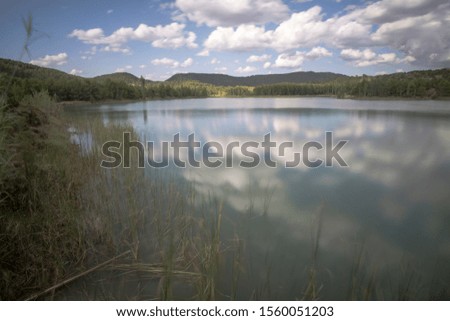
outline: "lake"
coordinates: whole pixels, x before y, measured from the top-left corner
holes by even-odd
[[[88,118],[99,117],[104,124],[125,122],[132,125],[141,142],[152,141],[154,161],[168,159],[168,167],[152,169],[181,185],[186,184],[192,188],[198,201],[212,199],[221,204],[222,223],[220,234],[222,250],[216,281],[216,299],[321,299],[328,300],[363,299],[449,299],[450,272],[450,105],[448,101],[385,101],[343,100],[328,98],[210,98],[200,99],[168,100],[66,107],[71,116]],[[247,149],[253,153],[245,155],[238,148],[225,155],[220,166],[212,168],[205,165],[205,152],[199,147],[192,155],[201,165],[181,168],[174,165],[172,153],[165,155],[162,142],[172,142],[177,133],[183,142],[193,133],[202,147],[207,141],[225,147],[233,143],[253,142],[260,145]],[[285,167],[286,162],[294,160],[295,154],[303,155],[305,143],[315,142],[325,147],[327,131],[332,133],[334,147],[340,141],[347,141],[338,151],[347,166],[342,166],[335,158],[328,167],[324,162],[311,167],[302,162],[295,166]],[[317,144],[308,151],[310,162],[325,158],[325,148],[317,148]],[[260,146],[269,132],[272,143],[276,144],[270,155]],[[187,299],[191,293],[180,285],[180,292],[174,291],[174,299]],[[242,160],[248,163],[257,158],[260,162],[248,168],[240,166]],[[188,164],[189,154],[186,147],[180,153],[180,158]],[[285,142],[293,143],[280,154],[278,147]],[[154,284],[148,288],[145,298],[151,298]],[[277,164],[273,168],[264,161],[269,158]],[[128,289],[131,298],[134,290],[131,285]]]

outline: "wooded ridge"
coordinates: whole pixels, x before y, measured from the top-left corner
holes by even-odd
[[[45,90],[59,101],[89,101],[137,99],[200,97],[247,96],[285,96],[294,95],[325,96],[334,96],[339,98],[356,97],[366,98],[375,97],[422,98],[435,98],[450,97],[450,69],[414,71],[374,76],[348,76],[334,73],[298,72],[282,74],[257,75],[245,77],[237,77],[221,74],[211,74],[193,73],[177,74],[164,81],[152,81],[125,72],[115,73],[88,78],[68,74],[61,71],[12,60],[0,58],[0,93],[6,93],[9,104],[16,104],[26,95]]]

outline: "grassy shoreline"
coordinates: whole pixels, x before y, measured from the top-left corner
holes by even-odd
[[[51,285],[67,276],[83,259],[85,250],[83,237],[79,219],[80,211],[78,190],[82,182],[79,176],[78,160],[79,154],[75,146],[68,144],[68,136],[64,124],[61,119],[60,108],[45,94],[41,93],[30,97],[26,97],[18,107],[8,107],[4,104],[1,110],[1,154],[0,183],[1,187],[0,208],[2,224],[0,228],[1,285],[0,299],[5,300],[25,299],[27,295]]]

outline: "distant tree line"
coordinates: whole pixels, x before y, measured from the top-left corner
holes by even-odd
[[[446,70],[414,72],[408,73],[400,73],[389,75],[384,75],[372,77],[364,75],[360,77],[353,77],[325,83],[315,84],[295,84],[289,83],[269,85],[256,86],[253,91],[254,95],[261,96],[307,95],[322,95],[342,97],[384,97],[425,98],[450,97],[450,72],[447,68]]]
[[[263,85],[283,83],[320,83],[332,81],[338,79],[350,78],[345,75],[328,72],[310,72],[301,71],[299,72],[295,72],[279,74],[270,74],[246,76],[237,77],[223,74],[209,73],[179,73],[174,75],[167,80],[167,82],[172,82],[195,81],[210,84],[217,86],[236,86],[253,87]]]
[[[58,101],[90,101],[113,100],[171,98],[194,97],[206,97],[213,96],[218,90],[211,85],[197,84],[170,84],[161,83],[147,84],[144,86],[139,86],[121,81],[115,81],[107,79],[102,81],[81,78],[77,79],[63,79],[55,80],[51,79],[43,80],[39,80],[34,78],[28,79],[14,78],[8,86],[9,80],[5,76],[0,76],[0,92],[4,92],[4,88],[8,87],[8,104],[17,105],[23,97],[34,92],[45,90]]]
[[[419,71],[404,73],[397,73],[392,75],[345,77],[321,83],[283,83],[255,86],[219,86],[192,80],[174,80],[162,82],[152,82],[127,73],[118,73],[91,78],[86,78],[75,76],[56,70],[5,59],[0,59],[0,93],[7,93],[8,104],[17,105],[23,97],[32,93],[45,90],[59,101],[82,101],[123,100],[201,97],[236,96],[257,96],[322,95],[340,97],[398,97],[425,98],[450,97],[450,69]]]

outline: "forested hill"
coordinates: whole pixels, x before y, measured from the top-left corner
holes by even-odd
[[[13,60],[0,58],[0,76],[4,75],[9,77],[13,75],[17,78],[26,79],[36,79],[40,80],[55,79],[55,80],[62,79],[76,79],[82,77],[75,76],[55,69],[42,67],[31,64]]]
[[[190,73],[176,74],[165,81],[169,82],[194,81],[210,84],[217,86],[255,86],[276,84],[283,83],[322,83],[332,81],[338,79],[345,79],[350,78],[345,75],[328,72],[314,72],[310,71],[308,72],[297,72],[282,74],[255,75],[244,77],[236,77],[223,74]]]
[[[57,70],[38,66],[31,64],[13,60],[0,58],[0,95],[6,94],[9,103],[13,105],[17,104],[24,96],[43,90],[47,91],[61,101],[72,101],[76,100],[87,101],[96,101],[110,99],[133,99],[145,97],[143,91],[143,87],[148,85],[152,81],[143,81],[132,74],[124,73],[111,74],[93,78],[87,78],[73,75]]]
[[[92,78],[92,79],[100,81],[110,80],[115,81],[130,83],[135,84],[139,84],[143,81],[146,83],[151,83],[152,81],[146,79],[144,81],[141,75],[141,79],[130,73],[124,72],[115,72],[117,73],[107,74],[103,75]]]
[[[202,97],[245,96],[290,96],[294,95],[325,96],[330,96],[342,98],[359,97],[363,98],[368,97],[427,98],[435,98],[450,97],[450,69],[414,71],[375,76],[348,76],[332,73],[298,72],[285,74],[265,75],[260,75],[245,77],[236,77],[220,74],[200,74],[196,73],[178,74],[163,82],[156,82],[137,77],[129,73],[115,73],[91,78],[87,78],[68,74],[58,70],[36,66],[31,64],[0,58],[0,96],[6,95],[9,104],[16,105],[27,95],[44,90],[54,97],[59,101],[90,101],[135,99]]]
[[[224,95],[238,95],[251,94],[249,89],[239,89],[222,90],[211,85],[191,82],[175,83],[155,82],[137,77],[129,73],[116,73],[90,78],[71,75],[61,71],[12,60],[0,58],[0,99],[5,95],[8,104],[16,107],[25,96],[45,90],[59,101],[79,101],[126,100],[161,98],[206,97]]]
[[[100,80],[104,80],[108,79],[112,80],[130,82],[138,82],[139,80],[139,78],[134,75],[130,73],[124,72],[117,72],[115,73],[107,74],[94,77],[93,79]]]
[[[32,64],[22,62],[13,60],[0,58],[0,74],[6,75],[10,76],[14,74],[14,77],[24,79],[32,79],[47,80],[51,79],[56,80],[60,79],[63,80],[91,79],[95,81],[104,81],[108,80],[135,84],[141,83],[141,79],[130,73],[124,72],[118,72],[110,74],[107,74],[91,78],[87,78],[73,75],[55,69],[37,66]],[[146,83],[153,82],[149,80],[145,80]]]

